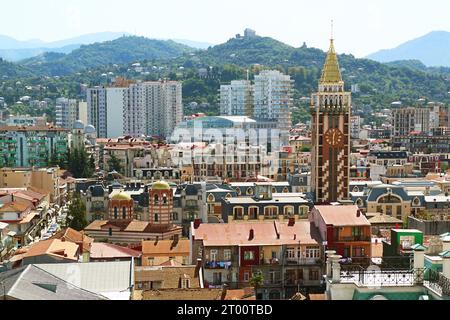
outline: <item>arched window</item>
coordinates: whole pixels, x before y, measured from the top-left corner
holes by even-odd
[[[208,197],[208,202],[215,202],[215,198],[213,194],[210,194]]]
[[[163,203],[166,204],[167,204],[168,200],[167,202],[167,195],[164,194],[163,199]]]
[[[284,215],[290,217],[294,216],[294,212],[295,210],[293,206],[285,206],[284,209]]]
[[[247,210],[249,210],[249,219],[253,220],[257,220],[259,215],[259,208],[257,207],[251,207]]]
[[[159,200],[159,198],[157,194],[154,196],[154,203],[157,204],[158,204]]]
[[[289,193],[289,189],[290,188],[286,187],[283,189],[283,193]]]
[[[247,187],[246,194],[251,196],[252,194],[253,196],[254,191],[253,193],[253,188],[249,187],[248,189]]]
[[[109,228],[108,232],[109,236],[112,236],[112,228]]]
[[[158,214],[155,214],[154,217],[154,221],[156,222],[160,221],[159,220]]]
[[[123,207],[122,210],[122,215],[123,219],[126,219],[127,216],[126,207]]]
[[[241,220],[243,218],[244,212],[244,208],[242,207],[235,207],[234,209],[233,207],[234,218],[237,220]]]
[[[114,219],[118,219],[118,208],[116,207],[114,207]]]
[[[226,199],[232,198],[232,196],[229,192],[226,196]]]
[[[242,193],[240,188],[238,187],[237,186],[236,191],[238,196],[241,196],[241,192]]]
[[[278,207],[268,207],[264,208],[264,213],[265,217],[271,218],[275,216],[278,216]]]

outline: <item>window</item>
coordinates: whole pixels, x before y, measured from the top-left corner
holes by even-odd
[[[232,257],[231,259],[231,250],[229,249],[225,249],[224,252],[224,260],[227,261],[231,261]]]
[[[109,236],[112,236],[112,228],[109,228]]]
[[[289,188],[287,187],[286,186],[283,190],[284,193],[289,193]]]
[[[114,207],[114,219],[116,219],[117,221],[118,217],[118,208],[116,207]]]
[[[249,282],[250,276],[249,272],[245,272],[244,275],[244,282]]]
[[[287,216],[291,217],[294,216],[294,207],[292,206],[285,206],[284,209],[284,215]]]
[[[154,259],[155,261],[154,257],[149,257],[148,260],[148,265],[150,266],[154,266]]]
[[[235,220],[236,219],[242,219],[244,214],[244,208],[240,207],[235,207],[234,209],[233,207],[234,213]]]
[[[316,270],[314,270],[310,269],[309,272],[309,280],[315,281],[319,280],[319,272]]]
[[[168,200],[167,202],[167,197],[165,194],[163,198],[163,203],[166,204],[167,204]]]
[[[249,218],[253,220],[258,219],[259,213],[259,208],[257,207],[250,207],[249,210]]]
[[[265,216],[271,218],[278,215],[278,208],[276,207],[266,207],[264,210]]]
[[[286,258],[289,259],[295,259],[295,249],[293,248],[288,248],[286,251]]]
[[[317,247],[307,247],[306,250],[305,255],[306,253],[306,258],[320,258],[320,249]]]
[[[352,230],[352,235],[353,237],[357,237],[362,235],[362,229],[359,227],[353,227]]]
[[[250,188],[250,187],[246,190],[246,194],[250,196],[253,195],[253,188]]]
[[[364,257],[365,255],[365,248],[361,247],[356,247],[354,248],[353,249],[353,257]]]
[[[215,250],[210,250],[210,260],[214,262],[217,261],[218,255],[218,250],[214,249]]]
[[[155,214],[154,217],[154,221],[156,222],[160,221],[159,220],[158,214]]]
[[[177,212],[173,212],[172,215],[172,219],[173,221],[177,221],[178,219],[178,213]]]
[[[126,207],[123,207],[122,210],[122,216],[124,220],[126,219],[127,215],[126,211]]]
[[[302,206],[301,208],[300,206],[300,210],[301,216],[305,216],[308,215],[309,209],[310,208],[306,206]]]
[[[244,254],[244,260],[246,261],[250,261],[254,260],[254,252],[252,251],[245,251]]]

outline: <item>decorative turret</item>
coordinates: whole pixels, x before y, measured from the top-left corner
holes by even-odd
[[[149,219],[152,224],[159,225],[168,225],[172,224],[173,200],[173,193],[172,189],[168,183],[163,181],[159,181],[154,183],[151,187],[149,191]]]
[[[133,220],[134,208],[134,202],[130,195],[122,191],[112,196],[109,202],[109,216],[110,220]]]

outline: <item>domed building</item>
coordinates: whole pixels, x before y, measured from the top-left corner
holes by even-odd
[[[133,220],[134,212],[134,202],[130,195],[122,191],[121,192],[114,194],[109,202],[109,220],[123,220],[127,221],[129,220]]]
[[[173,192],[171,186],[167,182],[163,181],[158,181],[153,184],[149,190],[149,218],[150,222],[154,225],[168,225],[172,224],[173,200]]]

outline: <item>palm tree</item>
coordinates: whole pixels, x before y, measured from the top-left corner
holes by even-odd
[[[259,288],[263,285],[264,281],[264,280],[263,276],[261,272],[257,272],[256,274],[255,272],[249,282],[250,285],[253,286],[253,287],[255,291],[255,295],[257,298],[257,294],[258,288]]]

